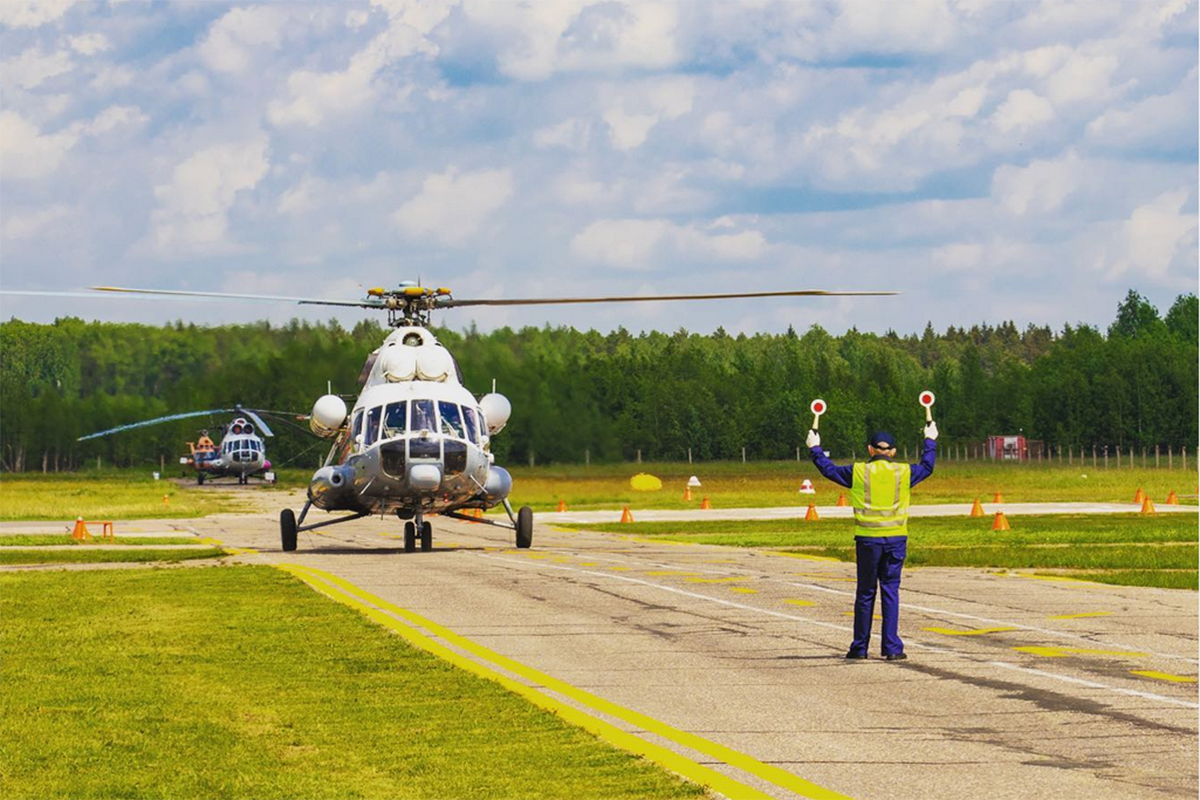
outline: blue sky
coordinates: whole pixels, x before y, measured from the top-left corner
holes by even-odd
[[[94,284],[344,298],[418,276],[463,298],[817,289],[900,289],[895,298],[452,311],[440,318],[452,327],[536,324],[755,332],[808,328],[912,331],[1012,319],[1019,324],[1109,323],[1128,288],[1137,288],[1164,312],[1176,295],[1197,290],[1197,6],[1191,0],[1052,2],[483,2],[145,3],[2,0],[0,7],[0,283],[7,290],[72,290]],[[219,322],[304,316],[355,321],[359,314],[248,304],[8,297],[0,314],[45,322],[62,313],[111,320]]]

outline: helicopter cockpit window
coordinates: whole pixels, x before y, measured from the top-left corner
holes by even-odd
[[[372,445],[378,438],[383,407],[382,405],[371,409],[368,414],[365,435],[364,444],[368,446]]]
[[[412,416],[411,431],[423,431],[421,430],[433,431],[437,431],[437,422],[435,414],[433,401],[426,399],[412,401]]]
[[[475,412],[472,408],[463,405],[462,409],[466,428],[469,440],[475,444],[479,444],[479,430]]]
[[[390,439],[404,434],[407,429],[407,400],[388,404],[384,415],[381,439]]]
[[[443,435],[461,439],[465,439],[466,435],[462,420],[459,406],[453,402],[441,401],[439,405],[442,426],[441,431]]]
[[[351,429],[351,440],[355,442],[361,432],[364,413],[361,409],[354,414]]]

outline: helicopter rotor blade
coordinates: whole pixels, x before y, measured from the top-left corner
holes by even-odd
[[[200,411],[180,413],[120,426],[80,437],[76,441],[84,441],[124,431],[182,419],[219,413],[227,413],[232,409],[216,409]]]
[[[606,297],[519,298],[509,299],[449,299],[441,300],[436,304],[440,308],[448,308],[464,306],[503,306],[603,303],[696,300],[716,300],[746,298],[788,297],[797,296],[875,296],[898,295],[898,291],[851,291],[829,290],[792,290],[764,292],[696,294],[664,295],[645,296],[633,295]]]
[[[177,290],[147,289],[104,286],[89,287],[92,291],[135,295],[161,295],[181,298],[205,298],[295,303],[301,304],[375,308],[382,306],[378,301],[351,300],[340,300],[286,296],[209,292],[200,292]]]

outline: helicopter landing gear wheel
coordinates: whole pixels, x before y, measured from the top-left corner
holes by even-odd
[[[409,553],[414,552],[416,548],[415,524],[411,521],[407,521],[404,526],[404,552]]]
[[[297,548],[297,524],[294,512],[290,509],[284,509],[280,515],[280,525],[282,549],[285,552],[294,552]]]
[[[432,550],[432,525],[428,522],[423,522],[421,526],[421,549],[424,553]]]
[[[516,522],[516,547],[520,549],[526,549],[530,547],[532,543],[533,531],[533,514],[531,508],[527,507],[522,507],[518,512]]]
[[[197,479],[198,485],[202,486],[205,481],[205,476],[203,472],[198,472]]]

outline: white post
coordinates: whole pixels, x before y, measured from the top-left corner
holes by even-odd
[[[692,447],[688,447],[687,449],[688,455],[688,463],[691,464],[693,463]]]
[[[746,463],[746,449],[743,445],[742,452],[742,459],[743,463]]]

